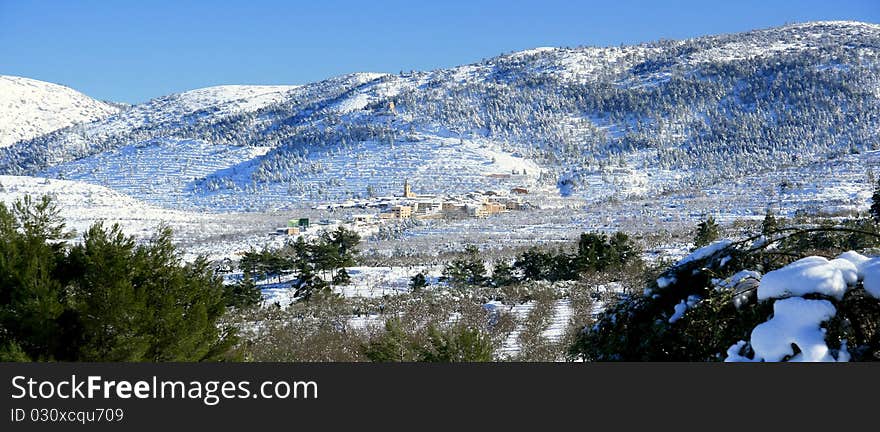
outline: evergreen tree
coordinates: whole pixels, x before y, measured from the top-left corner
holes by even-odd
[[[479,253],[479,249],[473,245],[467,245],[462,255],[451,262],[443,271],[443,279],[452,286],[456,287],[475,286],[483,286],[488,280],[485,265]]]
[[[369,342],[363,349],[364,354],[371,362],[410,362],[418,360],[418,356],[413,343],[404,331],[399,319],[395,318],[386,321],[385,326],[385,331],[377,338]]]
[[[698,224],[698,227],[694,242],[696,248],[704,247],[715,241],[720,237],[719,228],[713,216],[709,215],[706,220],[702,221]]]
[[[144,357],[149,349],[152,336],[141,328],[151,312],[147,309],[148,293],[145,286],[134,281],[132,276],[147,269],[137,268],[146,263],[140,260],[135,261],[135,241],[125,236],[117,224],[107,230],[99,223],[94,225],[84,234],[83,243],[72,248],[69,259],[72,274],[71,287],[71,304],[80,318],[84,339],[81,343],[78,356],[83,359],[98,361],[135,361]]]
[[[513,267],[505,259],[500,259],[495,262],[492,277],[492,284],[497,287],[509,286],[517,282]]]
[[[546,279],[552,264],[553,260],[552,256],[536,247],[532,247],[521,255],[514,263],[514,268],[521,272],[523,279],[528,280],[541,280]]]
[[[428,362],[492,362],[494,350],[491,342],[491,338],[476,329],[461,326],[442,332],[431,326],[428,330],[428,345],[420,349],[419,361]]]
[[[875,223],[880,223],[880,182],[879,180],[875,187],[872,196],[872,203],[870,209],[870,213]]]
[[[770,235],[779,229],[779,223],[772,209],[768,208],[766,211],[765,216],[762,222],[761,229],[762,234],[766,236]]]
[[[576,260],[581,272],[589,270],[600,270],[606,268],[609,262],[607,243],[607,235],[600,233],[582,233],[579,239],[577,256]]]
[[[286,243],[282,248],[273,250],[265,248],[259,253],[252,250],[244,254],[238,266],[245,272],[249,271],[266,276],[275,275],[279,277],[287,271],[293,271],[297,278],[292,284],[296,296],[305,301],[310,300],[315,293],[329,289],[331,285],[350,284],[351,278],[346,268],[356,265],[357,247],[360,241],[358,233],[339,226],[335,231],[323,233],[318,239],[307,241],[301,236],[294,241]]]
[[[258,305],[262,299],[262,295],[260,289],[255,283],[249,271],[244,271],[243,278],[236,283],[225,286],[225,294],[227,305],[231,307],[245,308]]]
[[[549,270],[545,276],[545,279],[549,281],[573,280],[577,279],[580,269],[576,263],[576,259],[568,254],[567,254],[560,251],[554,255],[550,255],[551,257]]]
[[[0,342],[0,354],[15,358],[27,357],[34,360],[51,360],[55,358],[55,353],[68,345],[66,329],[72,329],[68,322],[65,305],[66,299],[61,280],[57,277],[63,267],[65,258],[64,243],[64,224],[55,205],[46,197],[37,203],[26,195],[22,200],[16,201],[10,210],[4,203],[0,203]]]
[[[351,277],[347,271],[344,267],[336,270],[332,278],[333,285],[345,285],[350,283]]]
[[[243,273],[247,273],[251,275],[261,275],[260,253],[255,250],[251,246],[251,249],[244,253],[239,261],[238,267]]]
[[[355,260],[357,253],[356,247],[360,241],[360,237],[357,233],[340,225],[337,229],[323,236],[322,240],[329,245],[335,250],[335,256],[337,260],[335,264],[337,268],[344,267],[350,267],[356,264]]]
[[[343,258],[340,254],[338,249],[332,242],[323,239],[312,243],[307,246],[308,251],[307,258],[316,272],[324,276],[328,273],[333,274],[341,265]]]
[[[147,243],[135,246],[134,238],[123,235],[117,224],[106,230],[99,224],[95,224],[84,237],[84,242],[71,248],[69,262],[71,272],[70,305],[79,320],[83,334],[77,356],[79,360],[94,361],[197,361],[218,358],[236,341],[233,329],[218,328],[217,321],[225,312],[226,302],[222,281],[214,274],[209,262],[202,256],[192,262],[183,264],[173,243],[171,229],[163,228]]]
[[[233,329],[218,327],[218,321],[227,309],[223,286],[206,259],[200,257],[189,263],[182,263],[172,242],[170,229],[163,228],[151,241],[138,245],[115,225],[108,229],[97,223],[85,233],[81,244],[69,246],[57,210],[47,197],[38,202],[25,198],[14,205],[12,211],[0,203],[0,350],[0,359],[11,360],[114,361],[195,361],[215,359],[224,355],[236,339]]]
[[[424,274],[421,272],[413,276],[410,280],[409,286],[411,291],[415,292],[419,292],[423,288],[427,286],[427,280]]]
[[[259,260],[259,266],[266,278],[277,277],[278,282],[280,282],[282,273],[286,266],[286,263],[282,256],[275,251],[271,250],[267,247],[264,247],[260,253]]]
[[[617,231],[609,238],[609,256],[608,263],[612,266],[622,266],[634,260],[638,260],[639,256],[634,244],[627,234]]]
[[[305,301],[310,300],[313,295],[327,287],[326,283],[316,272],[317,265],[315,263],[314,256],[315,248],[307,242],[300,236],[292,246],[294,257],[294,267],[297,277],[292,286],[294,289],[294,295]]]

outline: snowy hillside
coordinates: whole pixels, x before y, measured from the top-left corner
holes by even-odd
[[[107,188],[85,183],[19,176],[0,176],[0,201],[8,205],[26,195],[36,197],[47,195],[53,197],[67,223],[68,227],[82,234],[94,221],[120,222],[131,234],[142,234],[152,230],[162,221],[174,223],[192,218],[182,212],[162,209],[150,206]]]
[[[716,192],[720,184],[735,188],[738,179],[774,177],[777,170],[793,171],[880,149],[876,119],[880,117],[880,25],[852,22],[818,22],[734,34],[616,47],[541,48],[499,56],[474,64],[432,71],[394,74],[360,73],[300,86],[223,86],[158,98],[114,116],[25,141],[0,152],[0,172],[76,180],[110,187],[152,204],[174,208],[246,211],[268,210],[362,197],[370,190],[380,195],[395,193],[405,177],[422,193],[450,193],[521,187],[598,202],[636,197]]]
[[[245,250],[253,245],[261,245],[273,240],[265,234],[271,231],[283,217],[268,215],[257,217],[250,215],[197,213],[165,209],[145,203],[105,187],[79,182],[20,176],[0,176],[0,202],[10,207],[15,201],[28,196],[36,198],[46,195],[52,197],[65,221],[66,229],[73,231],[77,240],[96,222],[102,222],[106,225],[118,223],[126,234],[142,240],[152,237],[160,226],[167,226],[173,229],[176,241],[185,248],[185,259],[193,258],[200,253],[214,259],[234,256],[235,251]]]
[[[157,128],[169,125],[182,126],[201,117],[210,117],[214,120],[241,113],[255,111],[265,106],[282,100],[286,93],[296,88],[296,86],[258,86],[231,85],[205,88],[158,98],[135,106],[115,117],[90,125],[85,129],[91,134],[99,136],[122,134],[141,128]]]
[[[72,89],[58,85],[26,78],[11,76],[0,76],[0,147],[6,147],[19,141],[29,139],[75,124],[103,119],[120,111],[116,107],[90,98]]]

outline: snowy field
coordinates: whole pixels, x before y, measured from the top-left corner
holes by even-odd
[[[381,298],[402,293],[409,292],[410,279],[420,272],[427,276],[427,282],[436,284],[442,270],[442,266],[384,267],[369,267],[360,266],[347,268],[351,281],[348,285],[333,286],[333,292],[348,298]],[[278,282],[274,279],[259,283],[264,297],[264,304],[278,304],[285,308],[293,299],[293,291],[289,288],[291,279],[287,277]],[[232,279],[236,278],[233,274]]]
[[[97,221],[107,226],[118,223],[126,234],[145,239],[154,235],[160,226],[169,226],[174,230],[176,242],[182,246],[186,258],[193,258],[196,253],[206,254],[213,259],[234,256],[237,252],[275,241],[275,236],[268,235],[278,226],[283,225],[287,215],[258,214],[216,214],[170,210],[147,204],[107,188],[79,182],[20,176],[0,176],[0,201],[8,206],[27,195],[37,199],[44,195],[51,196],[58,207],[68,230],[74,230],[78,237]]]
[[[685,188],[660,195],[641,193],[608,196],[598,184],[591,193],[561,198],[555,188],[534,188],[524,199],[538,208],[532,210],[511,212],[483,219],[439,220],[422,221],[389,237],[373,238],[369,231],[364,231],[364,248],[372,253],[391,255],[401,252],[435,253],[460,251],[465,244],[478,244],[487,249],[517,248],[537,244],[553,245],[568,242],[584,231],[624,231],[634,233],[689,230],[709,214],[724,224],[737,220],[760,220],[768,207],[781,216],[792,217],[795,213],[845,215],[867,210],[871,191],[868,171],[880,172],[880,152],[873,151],[776,171],[759,173],[701,188]],[[118,169],[90,168],[87,162],[66,163],[51,173],[54,179],[60,172],[66,180],[4,176],[0,198],[7,203],[26,194],[56,196],[71,227],[83,232],[93,221],[119,222],[129,234],[149,237],[162,222],[171,226],[190,254],[205,254],[215,259],[230,257],[248,249],[283,244],[284,238],[271,234],[291,217],[343,220],[362,209],[315,210],[299,207],[294,200],[286,201],[286,210],[239,212],[201,210],[174,210],[179,202],[199,202],[199,195],[209,210],[223,199],[193,193],[192,182],[180,182],[185,176],[150,177],[143,174],[155,169],[190,173],[190,179],[205,175],[207,171],[186,171],[189,162],[202,155],[199,166],[212,166],[211,170],[223,170],[235,165],[239,154],[243,160],[260,148],[238,148],[231,146],[207,146],[199,141],[163,141],[145,146],[133,146],[95,157],[119,160],[95,166],[114,166]],[[471,178],[484,181],[484,172],[506,169],[529,169],[528,162],[497,157],[492,165],[491,149],[473,145],[474,172]],[[395,179],[378,176],[379,155],[369,161],[356,162],[364,177],[345,180],[360,183],[357,187],[384,181],[390,195],[400,186]],[[422,176],[438,179],[446,169],[440,164]],[[267,194],[266,202],[279,202],[284,193],[279,191],[277,195]],[[438,152],[451,151],[452,147],[426,143]],[[414,181],[415,192],[435,190]],[[111,183],[113,189],[91,183]],[[650,189],[655,180],[651,177],[646,186]],[[482,183],[469,186],[496,186]],[[430,169],[416,166],[414,170]]]

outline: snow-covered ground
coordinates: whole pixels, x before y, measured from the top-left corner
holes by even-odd
[[[525,327],[524,321],[536,304],[536,301],[529,301],[524,303],[518,304],[511,307],[507,311],[518,323],[515,329],[509,334],[496,354],[500,358],[514,358],[519,354],[520,350],[519,336]]]
[[[400,191],[404,179],[408,179],[418,193],[437,194],[496,189],[505,191],[512,187],[532,188],[542,169],[532,161],[500,151],[494,143],[484,140],[475,141],[429,135],[414,135],[417,140],[392,144],[372,142],[355,143],[345,151],[324,150],[311,152],[309,159],[315,164],[297,177],[294,183],[255,183],[252,179],[253,170],[258,166],[253,161],[269,151],[269,147],[245,147],[170,138],[152,140],[130,145],[54,166],[41,172],[38,176],[76,180],[109,187],[144,201],[169,208],[190,209],[203,209],[211,211],[260,211],[284,209],[319,201],[341,201],[356,196],[366,196],[368,187],[380,194],[391,194]],[[202,180],[212,176],[232,179],[233,185],[214,191],[200,187]],[[511,178],[497,178],[492,176],[505,175]]]
[[[880,171],[880,150],[828,157],[805,155],[793,166],[748,170],[723,178],[693,182],[703,167],[676,170],[658,168],[659,149],[649,144],[623,147],[613,161],[588,161],[586,147],[592,139],[625,139],[634,122],[664,121],[668,119],[609,119],[596,112],[535,113],[558,121],[558,130],[530,117],[550,130],[524,144],[491,132],[500,125],[485,124],[464,131],[444,122],[446,112],[460,109],[477,118],[480,110],[502,109],[506,98],[531,97],[505,88],[519,79],[577,87],[600,79],[620,89],[648,90],[672,79],[671,67],[692,73],[705,65],[815,51],[819,39],[877,33],[879,27],[870,23],[814,23],[704,39],[705,45],[677,52],[687,41],[604,48],[537,48],[455,68],[405,74],[358,73],[301,86],[217,86],[161,97],[124,109],[94,100],[65,87],[22,78],[0,76],[0,148],[75,124],[47,142],[9,155],[12,161],[31,151],[46,150],[46,164],[34,170],[35,177],[0,176],[0,201],[7,203],[26,195],[53,195],[70,227],[81,233],[96,221],[121,224],[126,233],[145,238],[162,225],[171,226],[188,259],[200,253],[213,259],[230,258],[252,248],[280,246],[291,238],[273,233],[291,217],[340,220],[358,210],[353,203],[370,193],[384,196],[400,193],[405,178],[418,194],[441,195],[524,187],[530,191],[522,198],[535,209],[507,213],[483,219],[417,221],[393,234],[378,236],[379,226],[360,227],[366,253],[399,258],[418,254],[425,261],[406,266],[379,265],[349,268],[353,283],[334,289],[348,298],[375,298],[408,292],[409,278],[422,271],[435,280],[442,269],[431,257],[461,250],[465,244],[478,244],[485,251],[568,244],[581,232],[621,230],[634,233],[683,232],[711,213],[720,223],[760,219],[769,207],[780,217],[806,213],[847,214],[866,210],[873,186],[866,173]],[[816,288],[806,282],[831,283],[840,292],[847,290],[855,273],[845,262],[814,260],[764,278],[766,298],[800,295]],[[661,132],[665,142],[687,145],[686,124],[699,123],[701,114],[694,107],[680,107]],[[572,317],[571,300],[564,297],[553,304],[551,322],[541,335],[553,342],[561,340]],[[436,96],[443,107],[439,118],[418,118],[416,107],[402,108],[417,89],[417,96]],[[686,258],[690,245],[678,243],[655,246],[644,256],[649,263]],[[266,302],[287,305],[292,299],[287,280],[261,284]],[[459,103],[457,91],[479,82],[497,93],[490,99]],[[785,312],[805,305],[794,299],[780,304],[779,318],[767,332],[793,330]],[[505,339],[500,355],[515,357],[522,323]],[[810,329],[833,311],[811,302]],[[521,322],[536,305],[532,302],[513,306],[508,313]],[[320,135],[342,125],[353,128],[352,140]],[[361,329],[381,321],[377,316],[365,315],[351,318],[351,325]],[[529,151],[545,145],[570,146],[552,157]],[[678,56],[667,65],[651,55],[668,52]],[[683,298],[674,316],[684,315],[692,302]],[[308,130],[308,134],[272,135],[276,130]],[[275,156],[292,167],[266,168]],[[594,316],[607,306],[599,299],[592,304]],[[853,263],[867,283],[873,273]],[[873,87],[865,91],[880,94],[880,84]],[[773,279],[796,281],[795,287]]]
[[[816,41],[826,38],[833,37],[834,33],[839,31],[873,33],[880,29],[880,25],[862,22],[848,21],[823,21],[788,25],[786,28],[799,30],[791,40],[782,39],[774,33],[774,29],[753,31],[748,34],[756,38],[768,38],[768,43],[759,45],[732,40],[726,40],[721,36],[722,43],[709,49],[697,53],[689,58],[695,63],[703,62],[732,61],[760,57],[768,57],[783,52],[794,52],[814,49]]]
[[[206,176],[226,171],[235,172],[240,165],[266,153],[269,149],[265,147],[245,147],[222,144],[213,144],[198,140],[168,138],[148,141],[130,145],[55,166],[40,173],[42,177],[75,180],[108,187],[149,203],[167,208],[211,208],[211,194],[194,193],[196,182]],[[248,210],[248,205],[242,204],[237,209]]]
[[[167,126],[171,124],[186,123],[188,119],[194,117],[211,116],[218,120],[236,114],[255,111],[266,106],[283,100],[289,92],[296,90],[299,86],[231,85],[198,89],[153,99],[145,103],[136,105],[114,117],[90,124],[85,128],[87,132],[96,136],[122,134],[134,129],[145,127]]]
[[[107,187],[154,205],[181,210],[237,212],[278,211],[367,195],[368,188],[380,195],[396,192],[408,177],[418,193],[441,194],[521,186],[551,194],[567,193],[600,209],[611,201],[644,199],[644,208],[599,214],[613,220],[639,216],[661,218],[664,222],[693,221],[696,217],[681,210],[714,206],[719,220],[754,217],[769,206],[782,207],[777,213],[788,214],[807,207],[847,211],[860,208],[870,185],[853,179],[876,161],[873,155],[851,155],[830,161],[819,158],[799,166],[762,172],[741,172],[734,178],[691,185],[692,178],[706,167],[658,169],[656,147],[630,146],[610,163],[573,164],[566,160],[557,167],[553,158],[521,154],[557,141],[574,140],[565,153],[591,153],[578,147],[596,140],[625,138],[637,122],[657,122],[653,119],[608,119],[599,112],[548,112],[539,114],[558,121],[558,129],[525,144],[491,134],[491,124],[465,130],[436,118],[420,118],[400,100],[400,112],[391,107],[394,97],[414,97],[411,91],[425,91],[424,96],[438,97],[437,104],[478,112],[504,103],[503,99],[458,102],[457,87],[481,82],[502,87],[521,79],[587,83],[602,77],[623,88],[655,85],[669,79],[670,69],[697,71],[707,62],[728,62],[828,49],[836,41],[877,34],[878,25],[849,22],[819,22],[702,38],[697,46],[680,51],[676,49],[696,41],[669,41],[617,47],[536,48],[454,68],[404,74],[355,73],[301,86],[230,85],[205,88],[159,97],[112,115],[77,116],[74,110],[67,124],[93,120],[48,141],[45,168],[33,171],[40,176],[77,180]],[[90,106],[91,102],[73,102],[67,89],[31,80],[3,76],[0,83],[14,83],[15,92],[0,91],[0,110],[6,105],[15,115],[0,111],[0,133],[39,121],[41,113],[58,111],[58,104]],[[354,139],[307,142],[294,166],[267,168],[273,154],[288,162],[293,156],[281,150],[301,144],[272,134],[278,130],[303,128],[315,136],[343,125],[358,130],[393,130],[387,141],[359,132]],[[688,144],[687,124],[702,122],[698,107],[679,106],[659,134],[665,142]],[[21,92],[38,94],[39,109],[30,109],[18,101]],[[580,186],[569,192],[563,181],[576,177]],[[593,225],[593,216],[585,216],[583,225]],[[31,149],[24,149],[11,160],[18,160]],[[620,221],[600,221],[612,227]],[[272,181],[256,180],[260,173]],[[658,53],[676,57],[658,59]]]
[[[554,303],[550,325],[542,332],[542,336],[551,342],[559,342],[564,336],[571,324],[570,321],[573,315],[573,310],[571,304],[571,300],[567,298],[563,298],[558,300]]]
[[[134,236],[139,239],[146,239],[154,235],[159,227],[166,226],[172,228],[176,242],[182,247],[185,259],[193,259],[198,253],[213,259],[236,258],[239,252],[269,244],[283,244],[284,237],[272,235],[275,227],[283,224],[288,214],[220,214],[171,210],[148,204],[105,187],[81,182],[21,176],[0,176],[0,201],[8,206],[27,195],[36,200],[45,195],[52,197],[59,210],[68,230],[74,230],[78,238],[96,222],[103,222],[106,227],[117,222],[125,234]]]
[[[174,210],[169,210],[151,206],[108,188],[80,182],[39,178],[23,176],[0,176],[0,201],[8,205],[26,195],[36,199],[44,195],[49,195],[53,198],[68,226],[81,233],[95,222],[102,221],[108,224],[119,223],[131,234],[153,231],[155,227],[162,223],[173,225],[193,223],[200,219],[197,215]]]
[[[379,298],[409,292],[410,279],[418,273],[426,274],[428,283],[436,283],[438,278],[442,271],[442,266],[386,267],[373,267],[360,266],[346,268],[352,281],[346,285],[338,285],[333,287],[333,292],[348,298]],[[258,284],[263,291],[264,303],[269,304],[278,304],[285,308],[293,299],[293,293],[290,288],[291,277],[284,277],[280,282],[275,279]]]
[[[365,297],[370,298],[387,296],[409,291],[410,279],[418,273],[422,273],[427,276],[429,282],[435,281],[442,271],[442,267],[428,267],[424,266],[404,267],[366,267],[361,266],[347,269],[351,278],[351,284],[337,287],[334,291],[346,297]]]
[[[113,115],[119,112],[119,108],[93,99],[70,88],[50,83],[21,77],[0,75],[0,148],[8,146],[16,142],[32,138],[75,124],[99,120]]]
[[[340,202],[353,197],[366,197],[369,188],[379,195],[400,194],[404,180],[408,179],[416,193],[433,195],[491,190],[507,190],[512,187],[531,187],[542,170],[532,162],[497,150],[494,143],[487,141],[475,141],[432,135],[413,134],[415,140],[395,142],[365,142],[353,143],[346,149],[315,150],[309,153],[308,160],[301,173],[289,182],[265,183],[256,185],[254,192],[245,194],[255,165],[243,165],[237,175],[233,176],[234,186],[191,198],[193,202],[217,208],[234,209],[244,207],[278,209],[295,203]],[[510,175],[510,178],[493,178],[492,174]]]

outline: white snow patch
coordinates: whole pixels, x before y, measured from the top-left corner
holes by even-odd
[[[33,138],[71,125],[103,119],[119,112],[119,108],[93,99],[70,88],[55,84],[26,78],[11,76],[0,76],[0,148],[6,147],[19,141]]]
[[[818,362],[837,361],[831,354],[825,342],[825,329],[819,327],[821,323],[835,316],[836,310],[828,300],[812,300],[795,297],[786,299],[778,300],[774,303],[774,315],[770,320],[755,327],[751,334],[751,346],[755,353],[755,360],[774,361],[781,361],[788,356],[792,356],[789,361]],[[796,355],[791,345],[796,345],[800,351]]]
[[[838,258],[848,261],[855,265],[857,268],[861,268],[861,266],[871,259],[867,257],[854,251],[847,251],[838,256]]]
[[[751,249],[757,249],[762,247],[766,245],[769,241],[767,237],[763,235],[759,237],[751,244]]]
[[[840,258],[828,261],[825,257],[812,256],[801,259],[782,268],[767,273],[762,279],[758,291],[758,299],[782,298],[810,294],[820,294],[841,299],[850,286],[855,284],[858,279],[858,271],[855,265],[850,261]]]
[[[685,313],[689,309],[693,308],[699,302],[701,298],[696,295],[690,295],[684,300],[674,306],[674,311],[672,315],[668,321],[671,324],[673,324],[679,320]]]
[[[497,354],[498,358],[512,358],[519,354],[521,348],[519,342],[519,336],[524,328],[524,320],[535,306],[537,301],[530,301],[513,306],[509,311],[518,323],[516,327],[508,336],[504,341]]]
[[[755,290],[759,285],[762,276],[759,272],[748,270],[743,270],[723,280],[713,280],[716,290],[734,290],[735,294],[733,300],[735,307],[739,308],[744,304],[748,302],[749,298],[753,296]]]
[[[729,348],[727,351],[727,356],[724,360],[724,362],[755,362],[756,360],[751,359],[740,354],[748,342],[740,340]]]
[[[668,323],[672,324],[678,321],[684,314],[688,308],[685,300],[683,300],[674,306],[674,311],[673,315],[669,318]]]
[[[108,226],[113,223],[119,223],[126,234],[147,237],[155,232],[155,228],[163,223],[179,230],[181,224],[199,224],[203,219],[200,214],[157,208],[105,187],[74,181],[54,180],[24,176],[10,176],[0,175],[0,201],[8,205],[27,196],[36,200],[45,195],[52,197],[65,221],[66,227],[83,233],[96,222],[104,222]]]
[[[659,278],[656,281],[659,288],[663,289],[676,282],[676,278],[672,276],[663,276]],[[651,293],[649,289],[646,289],[645,295],[650,295]]]
[[[562,339],[569,324],[573,311],[571,304],[571,300],[567,298],[555,301],[551,321],[549,326],[542,332],[542,336],[551,342],[558,342]]]
[[[678,262],[675,266],[680,266],[688,263],[706,258],[726,248],[732,244],[732,240],[724,239],[712,243],[696,250]]]
[[[863,286],[866,292],[873,297],[880,299],[880,258],[873,258],[863,262],[859,267],[859,272],[863,282]]]
[[[385,316],[378,314],[363,314],[351,316],[348,320],[348,324],[351,328],[359,330],[365,330],[382,328],[385,323]]]

